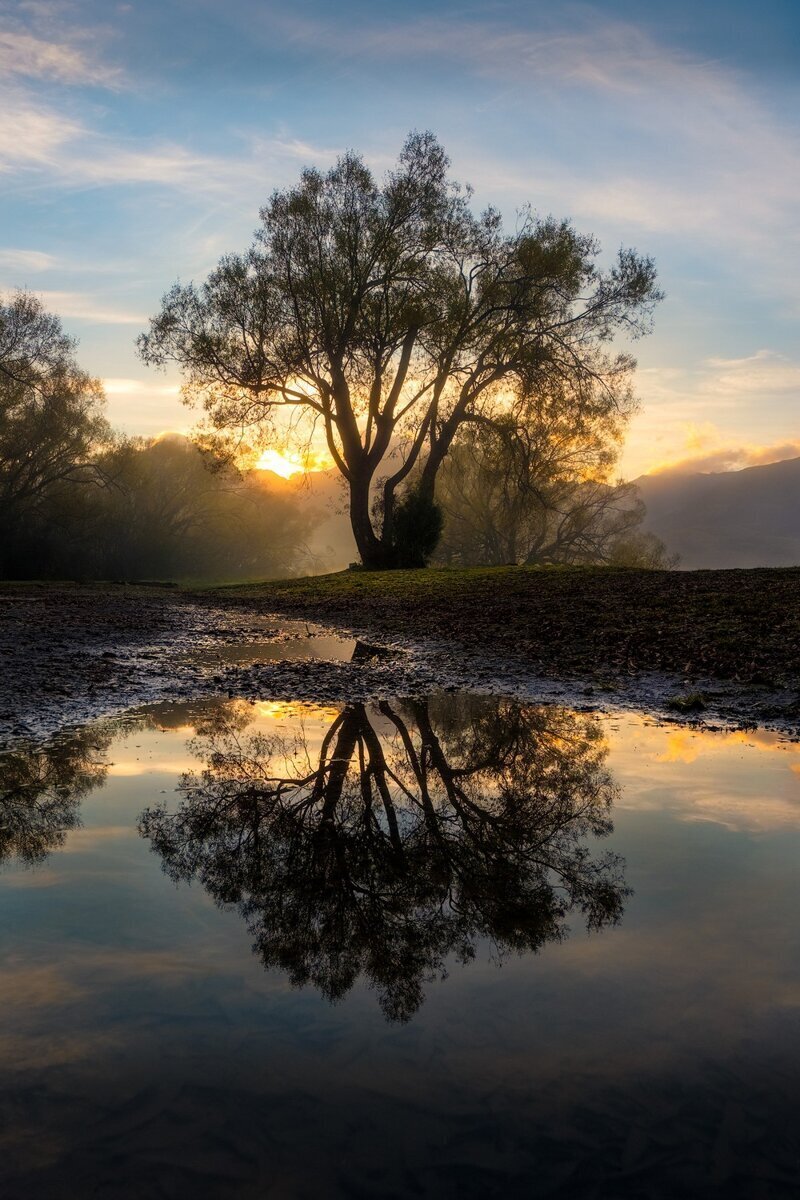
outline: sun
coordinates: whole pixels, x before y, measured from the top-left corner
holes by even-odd
[[[305,465],[295,456],[284,455],[271,448],[263,451],[256,464],[257,469],[270,471],[282,477],[287,479],[296,474],[303,473],[306,469]]]
[[[255,465],[257,469],[270,471],[286,479],[298,474],[323,471],[333,465],[332,459],[323,454],[311,453],[300,454],[282,453],[272,448],[267,448],[261,455]]]

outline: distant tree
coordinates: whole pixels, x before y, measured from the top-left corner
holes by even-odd
[[[607,482],[616,460],[626,414],[601,403],[577,405],[569,388],[558,385],[521,398],[486,421],[463,426],[440,473],[436,496],[444,513],[444,531],[437,557],[442,563],[465,565],[616,563],[620,565],[672,566],[660,540],[640,530],[646,512],[632,485]]]
[[[155,439],[120,439],[100,453],[92,463],[111,486],[67,485],[52,489],[35,522],[27,523],[9,565],[16,575],[126,580],[145,579],[233,579],[287,575],[313,564],[305,544],[316,519],[314,512],[298,505],[293,497],[276,494],[263,482],[261,471],[243,474],[218,460],[181,435],[174,434]]]
[[[39,299],[21,291],[0,304],[0,567],[23,529],[37,518],[53,489],[60,485],[101,481],[94,455],[99,445],[110,439],[110,430],[103,414],[104,399],[99,383],[80,368],[75,360],[75,342],[65,334],[57,317],[45,311]]]
[[[185,371],[187,400],[201,400],[216,428],[268,427],[278,414],[305,412],[324,429],[329,451],[348,486],[351,527],[365,567],[413,565],[426,550],[437,521],[434,492],[437,476],[460,429],[469,421],[490,419],[499,395],[533,394],[559,380],[569,386],[578,422],[583,405],[605,405],[609,411],[630,411],[632,358],[607,352],[617,331],[636,337],[646,331],[658,293],[652,260],[623,249],[609,270],[597,267],[598,244],[566,222],[523,212],[513,233],[503,233],[499,214],[493,208],[476,217],[470,209],[471,194],[448,178],[449,161],[432,133],[410,135],[395,168],[380,186],[361,158],[348,152],[326,174],[306,169],[296,187],[274,194],[261,213],[262,224],[249,251],[223,258],[203,285],[174,285],[138,345],[143,359],[154,366],[176,361]],[[414,472],[412,511],[429,535],[397,537],[400,500]]]
[[[149,578],[173,579],[195,577],[222,579],[291,574],[304,558],[306,541],[313,523],[313,515],[301,512],[291,497],[276,495],[263,485],[259,471],[246,475],[217,460],[180,434],[149,441],[126,441],[105,455],[100,465],[116,485],[111,490],[88,498],[89,510],[84,521],[84,561],[88,558],[93,576],[122,579]]]

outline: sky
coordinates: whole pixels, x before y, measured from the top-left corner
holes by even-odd
[[[521,206],[572,219],[578,229],[597,235],[609,260],[623,244],[655,256],[665,297],[650,337],[635,344],[641,410],[631,424],[620,468],[626,478],[679,463],[701,470],[730,469],[800,455],[800,4],[795,0],[637,0],[582,4],[517,0],[482,4],[388,0],[278,3],[272,0],[0,1],[0,292],[20,286],[36,291],[80,341],[80,364],[105,381],[111,422],[130,434],[189,429],[196,416],[180,404],[178,372],[156,373],[136,358],[135,339],[175,279],[201,281],[224,252],[245,249],[271,190],[292,184],[305,164],[326,167],[345,149],[359,150],[379,175],[390,167],[410,129],[433,129],[449,153],[454,177],[474,185],[476,207],[492,202],[512,225]]]

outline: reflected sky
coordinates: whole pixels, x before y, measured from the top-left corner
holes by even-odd
[[[656,726],[641,718],[530,710],[512,740],[491,722],[499,709],[458,698],[432,701],[425,711],[450,764],[496,814],[508,781],[529,783],[549,813],[557,796],[563,818],[591,783],[613,789],[612,830],[581,834],[593,865],[608,852],[625,863],[622,919],[588,933],[581,911],[564,914],[570,936],[542,940],[536,953],[498,953],[497,931],[474,942],[474,956],[462,966],[456,954],[424,981],[424,999],[406,1021],[386,1020],[375,979],[364,973],[331,1005],[313,978],[299,990],[281,965],[265,967],[237,897],[220,906],[203,870],[167,875],[164,853],[136,830],[145,810],[175,815],[195,797],[209,768],[227,803],[244,806],[241,786],[253,768],[253,734],[272,745],[272,778],[287,770],[289,744],[302,748],[303,779],[342,733],[342,710],[294,704],[166,705],[60,753],[61,775],[51,760],[16,768],[43,807],[65,790],[64,762],[83,791],[62,836],[34,861],[20,862],[10,841],[0,873],[0,936],[2,940],[0,1086],[3,1196],[80,1194],[238,1196],[531,1196],[594,1196],[790,1196],[796,1188],[800,1051],[800,941],[794,916],[800,908],[800,784],[798,747],[763,732],[745,735]],[[411,853],[421,835],[407,814],[399,826],[413,839],[407,855],[416,871],[442,864],[425,841],[419,861]],[[208,845],[230,853],[230,841],[197,838],[180,846],[198,867],[208,866]],[[232,727],[245,749],[234,771],[231,758],[214,758]],[[385,746],[397,753],[390,715],[367,713]],[[401,704],[391,707],[421,745],[419,718]],[[405,786],[418,797],[419,778],[390,764]],[[439,824],[451,817],[446,797],[436,796]],[[412,888],[415,914],[427,911]],[[408,894],[388,888],[395,905]]]

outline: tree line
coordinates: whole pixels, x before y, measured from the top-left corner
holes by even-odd
[[[289,499],[269,491],[258,472],[242,473],[203,445],[175,434],[151,440],[126,438],[114,433],[105,418],[102,388],[77,365],[74,342],[34,296],[20,292],[0,307],[0,578],[144,579],[224,578],[290,574],[309,563],[305,547],[313,520]]]

